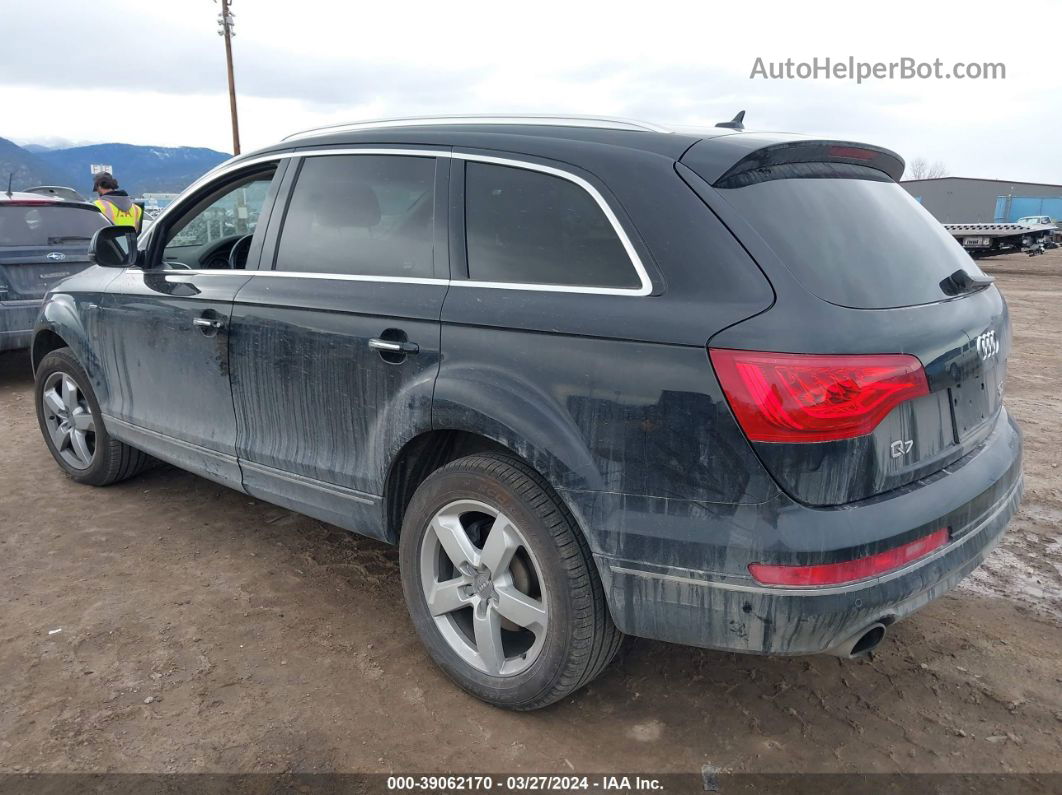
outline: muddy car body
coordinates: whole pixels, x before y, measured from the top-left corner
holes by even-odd
[[[1021,439],[1001,400],[1010,335],[1004,299],[951,238],[895,182],[904,167],[897,155],[868,145],[723,129],[683,135],[636,123],[555,119],[468,119],[360,125],[311,132],[226,163],[188,189],[138,243],[109,229],[94,244],[98,263],[51,294],[38,323],[33,352],[41,424],[51,451],[74,478],[101,485],[137,471],[149,454],[257,497],[401,546],[404,588],[415,626],[435,660],[463,687],[496,704],[525,709],[547,704],[593,678],[613,656],[623,633],[699,646],[763,654],[862,653],[879,643],[888,625],[943,593],[976,567],[1000,537],[1021,496]]]

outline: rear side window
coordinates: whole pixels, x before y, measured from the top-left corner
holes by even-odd
[[[106,220],[97,210],[77,206],[51,205],[0,205],[0,246],[43,246],[67,244],[88,243],[97,230],[107,225]]]
[[[433,273],[433,247],[435,158],[381,155],[307,156],[300,170],[285,218],[278,246],[275,270],[394,277],[431,277]]]
[[[837,178],[833,172],[823,172],[815,177],[775,179],[718,191],[737,209],[809,291],[830,302],[856,308],[886,308],[929,303],[949,298],[941,282],[961,268],[972,278],[983,278],[984,274],[944,228],[898,184],[888,179]]]
[[[469,276],[474,281],[616,288],[638,288],[642,283],[613,226],[593,197],[585,189],[569,180],[537,171],[470,161],[466,163],[466,227]]]

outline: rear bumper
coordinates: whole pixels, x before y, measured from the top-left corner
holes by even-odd
[[[700,571],[626,560],[604,555],[595,555],[616,624],[628,634],[695,646],[763,654],[808,654],[825,652],[874,623],[891,624],[945,593],[976,568],[1000,539],[1022,496],[1020,432],[1004,413],[997,428],[985,445],[952,471],[911,491],[843,508],[847,522],[858,526],[866,522],[895,527],[898,517],[915,518],[917,504],[939,498],[935,517],[924,516],[897,529],[913,529],[915,536],[930,528],[950,527],[951,539],[947,545],[910,565],[875,578],[845,585],[816,588],[782,588],[761,586],[746,574]],[[801,507],[806,537],[824,539],[829,535],[822,528],[827,512]],[[742,561],[770,556],[770,550],[731,549],[732,557]],[[965,490],[966,500],[957,506],[953,501],[956,492]],[[829,559],[834,546],[825,546],[817,557]],[[809,562],[806,548],[796,553],[801,562]],[[879,535],[897,538],[895,530]]]
[[[26,348],[31,347],[34,323],[42,302],[37,299],[30,300],[8,301],[0,302],[0,351]]]

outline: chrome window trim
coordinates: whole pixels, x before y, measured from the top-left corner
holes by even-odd
[[[412,149],[400,147],[340,147],[335,148],[282,152],[260,156],[234,163],[230,161],[217,167],[194,182],[184,192],[190,194],[210,181],[248,167],[287,158],[344,155],[387,155],[449,158],[519,168],[549,174],[572,182],[587,192],[603,212],[620,241],[639,279],[640,287],[625,288],[482,281],[470,279],[450,279],[419,277],[398,277],[263,270],[232,271],[220,270],[176,270],[164,272],[180,274],[238,273],[254,277],[310,278],[389,283],[446,284],[456,287],[640,297],[650,295],[654,289],[647,270],[625,229],[603,195],[589,182],[576,174],[559,168],[525,160],[438,149]],[[153,228],[168,214],[186,203],[179,198],[163,211],[152,224]]]
[[[195,275],[240,275],[245,277],[306,278],[329,280],[392,283],[447,285],[451,283],[449,279],[429,277],[397,277],[315,272],[238,270],[218,269],[207,270],[199,269],[171,269],[159,268],[143,272],[182,276],[186,274]]]
[[[454,280],[454,286],[545,291],[552,292],[586,293],[614,295],[631,295],[644,296],[652,293],[652,284],[645,267],[621,223],[601,193],[589,182],[573,173],[554,167],[516,159],[465,153],[454,151],[451,156],[456,159],[525,169],[553,175],[572,182],[583,189],[592,197],[604,214],[616,233],[639,279],[640,286],[636,288],[614,288],[568,285],[547,285],[469,280]]]
[[[411,277],[383,276],[352,274],[343,274],[320,272],[270,271],[253,272],[255,276],[286,278],[308,278],[349,281],[410,284],[439,285],[446,285],[450,283],[449,279],[434,277]]]
[[[156,227],[159,222],[186,202],[186,197],[213,180],[248,167],[296,157],[344,154],[370,154],[409,155],[429,157],[450,157],[450,150],[423,149],[384,148],[337,148],[297,151],[286,151],[257,156],[236,162],[236,157],[220,164],[201,176],[187,187],[178,198],[163,210],[152,223],[152,228]]]
[[[239,275],[248,278],[256,272],[252,270],[208,269],[198,269],[156,268],[146,269],[139,266],[130,266],[127,271],[135,271],[145,274],[173,276],[192,275]]]

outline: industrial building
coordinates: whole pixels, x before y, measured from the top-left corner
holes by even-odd
[[[1062,185],[959,177],[948,177],[904,181],[899,183],[942,223],[967,223],[988,221],[1009,222],[1028,215],[1049,215],[1055,219],[1062,215]]]

